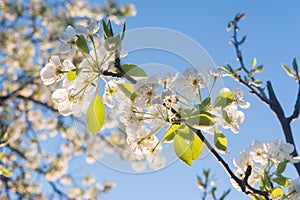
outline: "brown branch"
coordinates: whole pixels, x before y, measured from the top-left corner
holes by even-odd
[[[300,83],[299,81],[298,88],[298,93],[294,108],[293,114],[288,118],[289,123],[290,122],[298,118],[300,110]]]
[[[239,75],[235,75],[233,78],[242,84],[250,89],[250,93],[255,94],[259,99],[267,104],[275,114],[279,121],[281,125],[284,135],[286,142],[291,144],[294,146],[294,150],[292,153],[293,156],[298,156],[297,150],[295,144],[291,127],[291,121],[295,119],[299,116],[300,108],[300,82],[299,85],[298,94],[294,108],[293,114],[289,117],[286,117],[283,109],[275,93],[270,81],[267,81],[267,88],[269,97],[267,97],[262,87],[255,87],[255,89],[248,82],[243,80]],[[239,42],[237,38],[237,34],[239,27],[236,25],[240,18],[234,17],[236,18],[232,21],[234,29],[234,33],[232,37],[232,43],[235,48],[236,54],[240,64],[240,68],[249,76],[249,70],[245,66],[240,48],[242,42]],[[300,176],[300,163],[294,163],[294,167],[295,167],[299,176]],[[252,75],[251,80],[255,82],[255,79]],[[256,89],[259,91],[254,90]],[[239,15],[241,14],[236,14]]]
[[[221,165],[225,170],[230,178],[232,178],[239,186],[244,193],[248,195],[249,194],[258,194],[264,196],[265,200],[269,200],[268,194],[267,192],[258,190],[249,185],[247,181],[250,174],[251,169],[250,167],[250,171],[247,167],[246,175],[244,180],[239,179],[232,171],[229,166],[226,162],[211,145],[206,139],[204,135],[202,134],[201,130],[196,129],[190,125],[186,123],[184,124],[191,129],[191,130],[197,134],[197,135],[206,146],[211,153]]]

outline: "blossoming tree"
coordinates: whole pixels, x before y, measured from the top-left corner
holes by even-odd
[[[61,117],[58,112],[55,104],[49,101],[49,97],[56,86],[50,87],[43,86],[39,74],[40,68],[48,62],[49,54],[60,51],[64,52],[69,50],[65,42],[58,50],[59,39],[63,42],[68,39],[69,34],[61,34],[67,25],[84,24],[91,20],[97,20],[106,17],[118,24],[124,21],[124,17],[135,15],[135,7],[130,4],[118,5],[109,1],[102,6],[90,4],[84,1],[37,1],[5,0],[0,2],[0,135],[0,199],[65,199],[76,198],[95,199],[102,193],[107,191],[115,184],[110,181],[100,182],[91,174],[71,173],[73,159],[86,159],[87,163],[93,163],[94,159],[86,150],[78,137],[70,119]],[[97,142],[97,147],[102,146],[103,150],[99,155],[106,151],[112,151],[111,147],[100,137],[93,137],[87,136],[84,141]],[[57,66],[60,62],[58,57],[51,57],[51,62],[46,66]],[[71,66],[71,60],[67,65]]]
[[[245,15],[239,14],[228,24],[228,29],[233,28],[233,43],[241,66],[238,70],[228,65],[217,68],[208,68],[204,66],[185,69],[181,74],[172,72],[147,74],[146,69],[134,64],[121,62],[127,53],[123,46],[123,42],[126,35],[126,23],[119,21],[121,16],[134,15],[134,7],[126,5],[119,8],[114,4],[108,4],[102,11],[108,18],[100,19],[90,15],[93,20],[88,21],[85,17],[76,17],[59,32],[52,33],[59,42],[50,48],[41,44],[43,37],[33,37],[40,22],[38,18],[33,20],[30,42],[36,41],[48,53],[54,52],[47,63],[40,63],[40,54],[32,56],[31,62],[44,67],[39,71],[34,68],[26,71],[27,60],[18,61],[25,66],[19,73],[12,73],[16,77],[9,79],[8,84],[18,79],[19,86],[8,91],[1,98],[1,103],[8,104],[10,99],[23,103],[13,109],[20,112],[18,119],[24,118],[26,131],[30,138],[22,137],[22,130],[16,131],[21,125],[3,123],[2,140],[9,153],[2,154],[3,164],[1,170],[5,189],[14,191],[18,195],[42,195],[37,186],[26,189],[16,189],[18,181],[33,180],[26,170],[15,176],[9,176],[10,172],[16,170],[14,157],[9,159],[9,155],[16,155],[33,165],[30,169],[36,174],[44,175],[49,184],[58,196],[70,198],[94,198],[95,191],[105,191],[109,186],[98,186],[90,175],[83,178],[88,188],[70,187],[66,194],[59,190],[56,184],[57,179],[66,184],[72,183],[66,168],[68,162],[74,155],[81,155],[83,151],[82,142],[89,148],[91,156],[86,158],[90,162],[100,157],[106,146],[113,148],[121,157],[134,162],[132,167],[137,170],[143,170],[146,165],[154,169],[159,169],[166,165],[166,158],[161,154],[168,143],[172,145],[176,156],[189,167],[200,156],[205,148],[211,153],[228,174],[233,186],[254,199],[299,199],[299,179],[291,180],[283,175],[287,163],[293,163],[299,174],[299,158],[294,143],[290,126],[291,121],[298,117],[300,106],[299,94],[295,105],[295,109],[291,117],[286,117],[277,99],[270,82],[267,82],[268,98],[260,80],[255,79],[254,74],[262,71],[263,66],[257,66],[254,58],[250,71],[244,64],[240,47],[246,39],[238,40],[237,34],[238,28],[237,23]],[[249,108],[250,103],[245,100],[241,89],[217,88],[216,84],[222,76],[230,76],[246,86],[274,111],[281,123],[288,143],[279,140],[263,143],[255,141],[234,160],[234,169],[233,171],[220,154],[227,154],[227,142],[225,128],[236,134],[240,131],[239,126],[244,120],[243,109]],[[66,140],[61,151],[56,156],[46,155],[39,142],[47,134],[55,134],[58,130]],[[84,127],[79,140],[74,130],[68,130],[71,123],[64,118],[51,118],[47,128],[38,126],[44,118],[44,109],[50,109],[52,113],[64,116],[74,116],[76,121]],[[299,84],[299,73],[296,60],[293,60],[293,70],[286,65],[282,66]],[[10,63],[5,61],[3,80],[9,75]],[[14,144],[24,144],[23,140],[31,142],[20,151]],[[116,33],[112,21],[122,25],[120,33]],[[9,118],[9,112],[3,109],[4,117],[13,122],[17,121]],[[36,12],[47,12],[40,3]],[[59,14],[59,5],[55,8],[52,13]],[[46,102],[50,95],[54,105]],[[46,87],[38,83],[38,75]],[[40,154],[41,160],[36,162],[36,154]],[[103,132],[109,132],[108,137],[103,137]],[[199,185],[204,186],[203,181],[199,178]],[[30,136],[38,133],[39,139]],[[63,14],[62,19],[71,20]],[[46,23],[53,24],[50,17]],[[54,51],[55,47],[59,47],[59,53]],[[17,56],[22,60],[26,56]],[[226,198],[227,192],[220,199]],[[17,164],[18,170],[23,167]],[[38,49],[38,53],[44,53]],[[20,190],[25,192],[19,194]]]

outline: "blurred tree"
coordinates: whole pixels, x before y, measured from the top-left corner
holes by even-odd
[[[94,199],[102,193],[108,191],[115,183],[106,180],[102,185],[90,174],[76,174],[76,177],[82,176],[82,182],[78,181],[70,171],[71,167],[69,163],[75,158],[82,157],[89,163],[94,163],[94,158],[87,153],[83,143],[78,136],[75,129],[71,125],[71,118],[63,117],[58,114],[56,106],[49,99],[53,88],[44,86],[41,82],[38,71],[48,62],[50,54],[57,54],[59,50],[59,37],[67,25],[76,25],[85,24],[92,19],[98,21],[105,17],[120,25],[126,16],[134,16],[136,12],[132,4],[117,5],[116,3],[108,1],[103,5],[91,4],[85,1],[59,0],[52,1],[48,0],[2,0],[0,4],[0,134],[0,199],[71,199]],[[111,151],[111,147],[100,135],[95,137],[88,134],[84,138],[85,144],[92,143],[89,148],[95,147],[94,157],[98,151],[99,158],[106,151]]]

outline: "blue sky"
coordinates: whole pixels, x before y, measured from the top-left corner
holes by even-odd
[[[281,62],[290,65],[295,56],[300,61],[300,26],[299,13],[300,1],[240,1],[236,0],[220,1],[213,0],[209,1],[160,1],[156,0],[148,1],[139,1],[135,0],[130,2],[134,3],[137,9],[137,17],[127,19],[127,29],[147,27],[160,27],[172,29],[183,33],[192,38],[205,48],[217,65],[221,65],[228,62],[237,67],[233,47],[228,43],[230,35],[225,28],[228,22],[239,12],[246,13],[246,17],[240,24],[240,36],[247,34],[247,39],[243,47],[244,56],[246,64],[250,65],[252,58],[256,57],[259,64],[264,64],[265,70],[257,77],[264,81],[271,80],[278,96],[288,115],[292,112],[296,94],[296,83],[281,69]],[[170,199],[174,200],[189,199],[200,199],[201,193],[196,184],[196,175],[201,173],[203,169],[210,168],[217,179],[218,192],[231,188],[228,177],[224,171],[211,156],[207,156],[203,159],[200,159],[193,163],[193,167],[189,168],[179,161],[164,169],[156,172],[144,174],[129,174],[116,171],[100,164],[93,166],[82,165],[82,170],[94,171],[101,180],[109,178],[117,182],[117,186],[111,192],[103,196],[102,199],[111,200],[127,199],[136,200]],[[246,120],[241,126],[239,135],[227,134],[229,155],[223,155],[224,159],[232,166],[232,159],[238,156],[238,153],[249,146],[252,140],[269,141],[283,136],[280,126],[276,118],[269,108],[252,95],[246,94],[246,98],[251,104],[251,108],[245,111]],[[299,153],[300,149],[300,124],[298,120],[292,124]],[[153,63],[168,58],[154,56],[143,60],[139,58],[129,58],[131,62],[140,63],[145,61],[149,62],[153,57]],[[246,195],[236,192],[233,188],[228,199],[247,199]],[[223,80],[225,86],[231,88],[238,87],[238,84],[228,78]],[[291,178],[295,172],[291,167],[288,173]],[[247,88],[241,87],[245,93],[247,93]],[[179,63],[173,62],[174,66]],[[119,1],[120,3],[130,1]]]

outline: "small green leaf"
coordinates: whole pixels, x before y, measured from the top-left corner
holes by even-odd
[[[286,159],[285,161],[280,162],[277,167],[276,173],[277,175],[281,175],[284,171],[286,167],[287,163]]]
[[[201,139],[195,134],[194,137],[194,139],[191,144],[191,148],[190,146],[192,153],[192,160],[194,160],[199,159],[197,158],[201,155],[203,148],[203,143]]]
[[[226,153],[227,147],[227,140],[225,136],[220,130],[216,129],[215,128],[214,141],[215,145],[218,150],[222,153]]]
[[[231,124],[232,124],[232,120],[230,119],[226,111],[225,110],[221,110],[223,119],[224,119],[226,123]]]
[[[282,188],[278,187],[277,187],[273,189],[271,193],[272,198],[274,199],[278,199],[282,197],[283,197],[284,193]]]
[[[86,117],[86,121],[88,130],[94,135],[101,130],[102,127],[106,118],[106,112],[105,107],[99,95],[97,93],[96,95],[90,103],[87,110]]]
[[[109,19],[107,26],[108,24],[109,30],[112,36],[114,35],[111,23],[111,21]]]
[[[282,64],[283,69],[284,69],[289,76],[294,77],[294,75],[292,71],[286,64]]]
[[[263,82],[259,80],[255,80],[255,81],[250,83],[250,84],[255,86],[256,87],[260,87],[262,83]]]
[[[253,58],[251,66],[253,70],[255,66],[256,66],[257,62],[256,58]]]
[[[1,165],[0,166],[0,174],[6,177],[9,177],[11,173],[10,172],[7,168]]]
[[[76,70],[71,70],[67,72],[67,78],[69,82],[70,80],[70,82],[74,80],[76,77],[76,73],[77,75]]]
[[[102,19],[102,23],[104,34],[106,38],[112,37],[111,31],[109,29],[105,21],[105,20]]]
[[[224,108],[225,107],[234,101],[234,93],[230,91],[228,92],[223,92],[219,94],[216,98],[214,102],[214,107],[220,107]]]
[[[133,64],[123,64],[122,67],[123,69],[128,75],[136,77],[147,77],[147,75],[143,69]]]
[[[293,64],[292,62],[293,66],[293,68],[295,72],[297,78],[299,81],[299,71],[297,61],[295,57],[293,60]]]
[[[255,194],[252,194],[250,195],[253,200],[265,200],[265,198],[263,196]]]
[[[0,155],[0,161],[1,161],[5,154],[5,152],[1,152]]]
[[[200,126],[198,127],[203,128],[214,125],[215,123],[215,122],[212,117],[209,116],[205,114],[199,114],[199,115],[191,117],[192,118],[187,119],[187,123],[193,126],[193,125]]]
[[[283,176],[279,175],[275,178],[273,179],[272,180],[281,186],[284,186],[285,187],[290,185],[289,179]]]
[[[197,183],[199,188],[202,189],[206,189],[204,187],[205,185],[202,180],[200,176],[197,176]]]
[[[191,167],[192,165],[192,152],[190,146],[191,145],[187,143],[185,139],[178,135],[176,135],[174,139],[174,143],[173,145],[175,153],[179,159],[189,166]]]
[[[76,45],[79,50],[87,54],[89,54],[89,50],[86,39],[85,38],[83,35],[77,35]]]
[[[168,143],[173,141],[175,136],[178,129],[181,125],[179,124],[174,124],[170,125],[166,133],[164,134],[163,139],[164,142]]]
[[[134,88],[133,85],[126,83],[117,83],[118,88],[132,101],[134,101],[134,100],[137,96],[138,95],[134,92]]]
[[[202,101],[202,103],[197,105],[196,108],[199,110],[204,110],[208,108],[211,104],[211,99],[212,98],[208,97]]]
[[[261,65],[259,66],[255,69],[256,74],[257,73],[258,73],[262,71],[263,69],[263,65]]]

